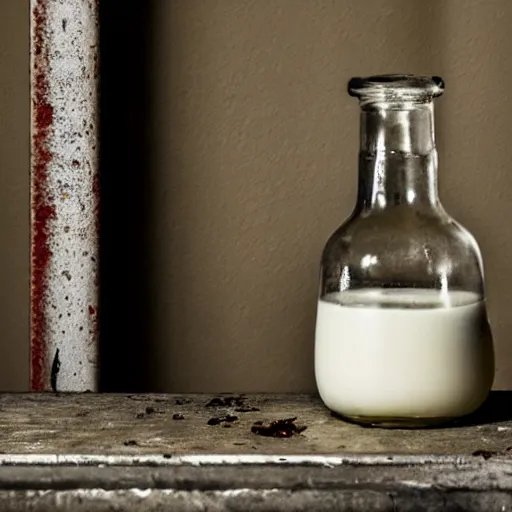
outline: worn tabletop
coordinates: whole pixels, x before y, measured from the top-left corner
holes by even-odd
[[[362,427],[347,423],[332,415],[314,395],[180,395],[12,394],[0,395],[0,510],[116,510],[139,511],[178,510],[362,510],[512,510],[512,392],[495,392],[481,411],[466,420],[444,428],[417,430],[392,430]]]
[[[512,446],[512,412],[512,393],[495,393],[490,402],[480,414],[463,423],[446,428],[421,430],[398,430],[367,428],[345,422],[331,414],[316,396],[303,395],[100,395],[86,394],[66,394],[0,395],[0,451],[4,454],[49,454],[56,455],[83,454],[100,456],[113,455],[198,455],[215,454],[308,455],[341,454],[468,455],[481,450],[505,455]],[[307,428],[291,437],[266,437],[252,431],[253,424],[295,418],[294,425]]]

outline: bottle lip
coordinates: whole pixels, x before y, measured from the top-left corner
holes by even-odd
[[[421,76],[409,74],[385,74],[383,75],[375,75],[364,77],[354,77],[349,80],[347,89],[350,96],[356,97],[360,100],[362,104],[367,104],[384,102],[389,103],[400,103],[404,102],[421,103],[426,103],[439,96],[444,92],[444,81],[441,77],[435,76]]]

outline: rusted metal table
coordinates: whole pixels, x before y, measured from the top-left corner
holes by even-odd
[[[136,395],[54,394],[0,395],[0,510],[67,511],[102,511],[221,510],[244,511],[259,510],[300,511],[334,510],[347,511],[409,511],[436,510],[503,511],[512,509],[512,393],[496,391],[482,411],[464,423],[442,429],[418,430],[380,430],[348,424],[332,416],[314,396],[297,395]],[[265,437],[268,421],[296,418],[274,430],[292,437]]]

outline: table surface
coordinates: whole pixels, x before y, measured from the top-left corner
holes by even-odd
[[[480,450],[505,454],[512,448],[512,392],[494,392],[484,410],[470,419],[446,428],[414,430],[383,429],[363,427],[345,422],[332,415],[314,395],[127,395],[79,394],[14,394],[0,395],[0,450],[4,454],[21,454],[156,455],[255,454],[268,455],[358,454],[451,455],[469,455]],[[253,423],[295,418],[295,424],[307,429],[289,438],[265,437],[252,432]]]
[[[317,397],[309,395],[120,395],[72,394],[0,394],[0,510],[20,510],[20,503],[35,510],[125,510],[129,511],[178,510],[450,510],[512,510],[512,392],[494,392],[480,412],[465,420],[445,428],[416,430],[366,428],[344,422],[331,414]],[[269,422],[297,418],[277,431],[283,434],[295,430],[290,437],[266,437]]]

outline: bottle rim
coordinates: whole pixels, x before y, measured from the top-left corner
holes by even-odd
[[[375,75],[363,77],[354,77],[349,80],[347,88],[349,95],[357,98],[364,104],[370,103],[385,102],[389,103],[400,102],[426,103],[443,94],[445,84],[443,79],[438,76],[423,76],[408,74],[385,74],[383,75]]]

